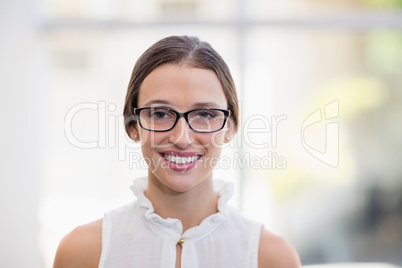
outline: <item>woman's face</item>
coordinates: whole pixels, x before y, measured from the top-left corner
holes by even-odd
[[[182,116],[178,121],[174,128],[166,132],[155,132],[142,129],[138,124],[130,129],[130,134],[133,139],[136,135],[141,143],[143,155],[149,166],[149,178],[154,181],[176,192],[184,192],[212,178],[212,171],[220,156],[223,144],[232,138],[234,127],[230,119],[226,123],[225,128],[215,133],[199,133],[192,130]],[[186,65],[165,64],[152,71],[144,80],[141,86],[138,99],[138,107],[153,107],[170,108],[182,113],[199,108],[210,108],[227,109],[227,102],[220,81],[214,72],[210,70],[197,68]]]

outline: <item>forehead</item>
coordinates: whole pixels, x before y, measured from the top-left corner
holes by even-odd
[[[200,106],[205,106],[227,109],[227,101],[224,94],[222,86],[217,76],[212,70],[197,68],[187,65],[182,65],[165,64],[153,70],[144,80],[139,91],[138,106],[143,107],[155,104],[166,104],[182,110],[186,110]]]

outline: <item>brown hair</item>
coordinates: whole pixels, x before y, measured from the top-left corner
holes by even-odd
[[[209,69],[215,72],[222,85],[223,90],[227,101],[228,108],[231,113],[231,118],[234,120],[236,131],[238,126],[238,118],[239,110],[237,94],[234,82],[228,67],[221,57],[208,43],[201,41],[196,37],[180,36],[171,36],[160,40],[145,51],[136,62],[129,83],[123,112],[125,123],[126,132],[130,135],[129,130],[130,126],[136,122],[133,112],[133,109],[137,107],[138,98],[141,85],[145,78],[156,68],[164,64],[180,64],[185,63],[197,68]]]

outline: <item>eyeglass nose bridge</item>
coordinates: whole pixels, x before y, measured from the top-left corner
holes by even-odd
[[[191,125],[189,121],[188,116],[192,111],[189,111],[182,113],[179,112],[174,110],[170,110],[173,111],[176,115],[176,119],[173,125],[170,130],[172,130],[176,125],[180,118],[184,118],[186,122],[190,129],[196,132],[197,132]]]

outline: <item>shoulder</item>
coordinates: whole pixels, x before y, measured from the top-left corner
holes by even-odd
[[[61,241],[57,250],[53,268],[67,268],[71,267],[78,268],[83,268],[98,267],[102,245],[102,219],[100,219],[91,223],[80,226],[76,228],[64,237]]]
[[[284,239],[279,236],[272,233],[262,228],[260,239],[258,257],[258,267],[261,268],[270,267],[293,268],[297,268],[301,267],[301,263],[298,255],[291,245],[288,244]]]

